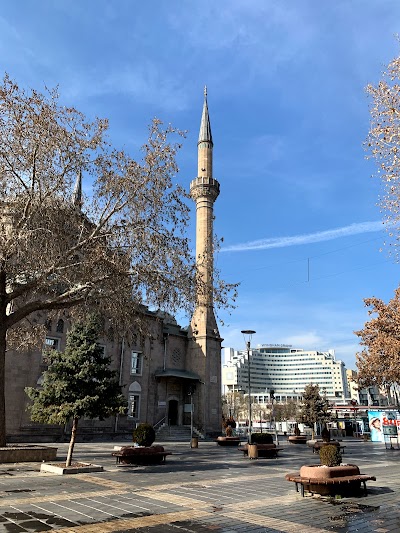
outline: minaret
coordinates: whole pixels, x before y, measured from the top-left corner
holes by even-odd
[[[207,100],[207,87],[204,91],[204,101],[198,143],[198,177],[193,180],[190,185],[190,195],[196,203],[196,262],[201,283],[198,296],[197,308],[201,308],[202,317],[195,328],[201,334],[211,333],[215,334],[217,327],[213,307],[213,218],[213,205],[219,194],[220,188],[218,181],[213,178],[213,145]]]
[[[190,195],[196,203],[196,262],[199,279],[199,285],[195,310],[191,321],[189,359],[187,366],[201,377],[201,382],[197,387],[196,393],[197,399],[194,415],[195,424],[208,434],[221,432],[221,339],[219,333],[213,307],[213,236],[213,222],[214,218],[213,205],[219,194],[220,188],[219,182],[213,178],[213,145],[207,99],[207,91],[205,87],[203,108],[198,143],[198,170],[197,177],[190,183]]]

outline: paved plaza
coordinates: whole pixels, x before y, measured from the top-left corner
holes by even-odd
[[[165,443],[165,448],[173,452],[165,464],[153,466],[117,467],[111,453],[114,446],[125,442],[77,443],[74,459],[102,465],[105,472],[99,473],[60,476],[39,472],[40,464],[34,463],[0,465],[0,531],[9,533],[49,531],[87,533],[117,532],[164,533],[242,533],[281,532],[294,533],[345,532],[400,532],[400,450],[386,450],[382,444],[347,439],[343,443],[346,447],[344,462],[359,464],[361,472],[376,476],[377,480],[368,484],[368,495],[337,499],[308,496],[302,498],[292,483],[285,481],[284,474],[298,470],[301,465],[318,462],[318,457],[305,445],[288,445],[283,441],[284,449],[278,458],[248,460],[235,448],[218,447],[214,442],[199,442],[199,449],[190,449],[189,443]],[[58,444],[58,457],[65,460],[67,444]]]

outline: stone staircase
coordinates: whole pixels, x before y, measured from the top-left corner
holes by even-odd
[[[178,426],[174,425],[170,426],[164,423],[156,432],[156,442],[181,441],[190,443],[191,439],[191,435],[190,426]],[[204,439],[204,436],[195,428],[193,428],[193,435],[201,439]]]

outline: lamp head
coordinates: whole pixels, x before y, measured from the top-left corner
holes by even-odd
[[[256,333],[254,330],[242,330],[241,333],[243,334],[245,342],[247,349],[250,349],[250,344],[252,336],[252,335]]]

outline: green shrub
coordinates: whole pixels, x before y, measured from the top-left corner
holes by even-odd
[[[325,426],[321,433],[322,440],[325,442],[329,442],[330,440],[330,433],[329,429]]]
[[[337,446],[328,444],[330,445],[325,445],[321,446],[319,454],[320,456],[320,464],[328,466],[339,466],[342,460],[340,450]]]
[[[252,445],[253,444],[272,444],[273,442],[273,435],[266,433],[252,433],[251,438]]]
[[[236,421],[231,417],[227,419],[226,424],[228,426],[234,429],[236,428]]]
[[[140,446],[151,446],[155,439],[155,433],[154,429],[152,425],[147,423],[143,423],[138,425],[136,429],[133,432],[133,442],[137,443]]]

